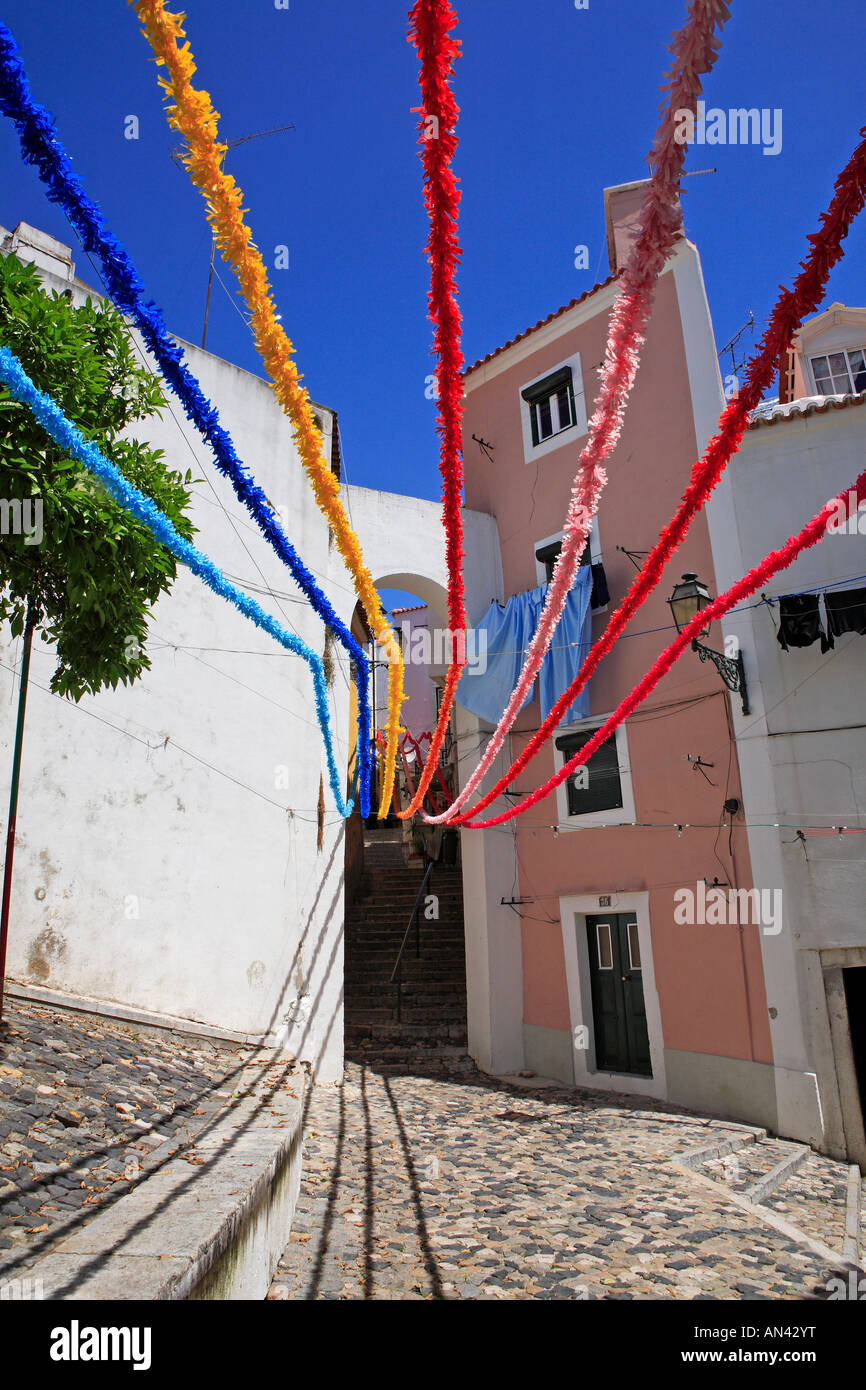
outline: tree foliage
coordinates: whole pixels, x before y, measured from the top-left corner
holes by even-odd
[[[78,701],[84,693],[134,682],[150,664],[144,649],[149,611],[176,578],[176,559],[110,496],[99,481],[51,440],[29,411],[0,386],[0,505],[3,511],[0,541],[0,620],[10,620],[13,636],[22,633],[28,608],[41,629],[42,640],[55,644],[57,663],[51,689]],[[11,255],[0,257],[0,342],[18,357],[29,376],[136,487],[152,499],[188,540],[195,532],[187,515],[190,476],[166,468],[162,452],[128,436],[129,426],[160,412],[166,401],[159,382],[140,361],[120,315],[110,307],[88,301],[75,309],[66,294],[45,291],[34,268]]]

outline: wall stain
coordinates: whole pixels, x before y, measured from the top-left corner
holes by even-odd
[[[62,935],[50,927],[43,930],[32,942],[29,949],[27,967],[29,976],[43,982],[49,978],[52,962],[56,962],[65,954],[67,943]]]
[[[266,968],[263,962],[259,960],[254,960],[248,967],[246,972],[250,988],[254,988],[259,986],[263,983],[266,972]]]

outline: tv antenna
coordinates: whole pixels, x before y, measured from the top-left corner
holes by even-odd
[[[286,126],[258,132],[222,142],[223,147],[220,159],[221,172],[228,151],[251,141],[296,129],[293,123]],[[217,242],[215,232],[212,237],[212,243],[201,347],[205,349],[209,314],[209,309],[215,262],[215,255]],[[183,147],[176,147],[171,153],[171,160],[183,171]]]
[[[754,315],[750,309],[748,320],[719,351],[717,355],[720,360],[726,353],[730,353],[732,373],[738,375],[740,367],[744,365],[746,360],[745,354],[738,364],[735,349],[736,345],[745,333],[754,329]]]

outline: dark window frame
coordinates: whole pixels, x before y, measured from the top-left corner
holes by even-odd
[[[538,447],[577,425],[577,416],[574,389],[573,372],[570,365],[560,368],[521,390],[521,395],[529,408],[532,443],[533,447]],[[543,404],[552,402],[553,398],[558,397],[563,390],[567,390],[570,419],[568,424],[557,429],[542,437],[539,428],[539,411]],[[559,418],[559,404],[557,399],[557,410]]]
[[[575,788],[572,775],[566,780],[567,804],[569,818],[609,811],[624,810],[622,771],[620,767],[616,729],[590,759],[587,765],[589,772],[589,786],[585,789]],[[563,756],[564,763],[603,726],[599,724],[562,735],[555,740],[555,747]],[[598,789],[598,773],[611,780],[607,783],[601,781],[601,790]],[[609,786],[613,797],[605,797],[604,792],[605,785]],[[596,787],[593,786],[593,767],[596,774]],[[615,766],[615,781],[612,775]]]

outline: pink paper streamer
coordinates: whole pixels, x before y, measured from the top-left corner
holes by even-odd
[[[653,171],[644,196],[638,230],[623,272],[621,289],[612,313],[600,389],[572,489],[563,538],[539,624],[514,692],[478,765],[451,807],[440,816],[423,815],[430,824],[452,820],[474,793],[500,751],[540,669],[562,615],[608,475],[603,466],[619,440],[625,411],[640,361],[640,352],[652,311],[657,280],[683,228],[678,189],[687,145],[676,140],[676,112],[695,108],[702,91],[701,75],[712,70],[721,44],[715,33],[731,14],[726,0],[690,0],[688,22],[674,37],[671,47],[675,59],[662,90],[670,93],[649,160]]]

